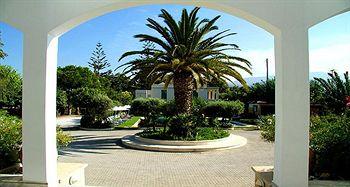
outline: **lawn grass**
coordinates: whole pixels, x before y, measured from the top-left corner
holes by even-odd
[[[132,117],[128,120],[121,124],[116,127],[120,128],[130,128],[142,117],[138,116],[134,116]]]

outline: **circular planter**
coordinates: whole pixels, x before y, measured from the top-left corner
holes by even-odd
[[[209,144],[223,142],[230,139],[230,136],[224,138],[212,140],[191,141],[171,140],[159,140],[155,139],[145,138],[135,135],[135,140],[146,143],[151,144],[167,145],[182,146],[192,146],[203,145],[207,145]]]
[[[158,140],[154,139],[144,138],[134,135],[129,135],[122,138],[122,144],[128,147],[143,150],[153,151],[170,152],[201,152],[215,150],[224,149],[237,148],[243,146],[247,143],[247,139],[241,136],[230,134],[230,136],[223,138],[214,140],[194,141],[182,141],[162,140]]]
[[[115,129],[113,127],[109,128],[98,128],[100,129],[96,128],[90,128],[78,127],[82,130],[91,131],[111,131]]]

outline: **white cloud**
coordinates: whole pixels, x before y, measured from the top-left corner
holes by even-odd
[[[350,43],[338,43],[324,47],[310,50],[309,54],[310,72],[328,72],[333,69],[334,69],[340,72],[350,71]],[[236,56],[242,57],[250,61],[252,64],[253,77],[257,77],[266,76],[266,68],[265,59],[268,58],[269,60],[269,75],[271,76],[275,74],[275,68],[274,49],[267,49],[265,50],[257,50],[243,51],[236,54]],[[242,71],[241,72],[244,77],[250,77],[250,75]]]
[[[253,76],[255,77],[266,76],[266,58],[268,58],[269,64],[269,75],[274,75],[275,73],[275,67],[274,50],[272,49],[268,49],[264,50],[258,50],[242,51],[238,53],[237,52],[237,56],[244,58],[248,60],[252,63],[252,68]],[[248,73],[242,72],[243,77],[252,77]]]
[[[315,49],[310,51],[309,59],[310,65],[310,72],[327,72],[332,69],[334,69],[340,72],[350,71],[350,43],[344,43],[342,44],[338,44],[330,45],[326,47]]]

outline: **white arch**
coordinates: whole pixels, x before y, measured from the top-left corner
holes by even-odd
[[[69,20],[53,29],[49,33],[50,35],[59,36],[75,27],[80,24],[102,15],[107,14],[111,12],[129,8],[138,6],[153,5],[169,4],[178,5],[187,5],[198,6],[223,12],[238,17],[247,21],[265,30],[273,35],[279,33],[279,29],[275,26],[265,20],[255,16],[254,15],[236,7],[229,6],[225,6],[219,3],[204,1],[168,1],[157,0],[153,1],[131,2],[120,4],[122,3],[116,3],[94,9],[84,13],[70,20]]]

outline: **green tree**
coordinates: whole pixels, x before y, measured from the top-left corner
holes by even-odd
[[[104,70],[109,67],[110,67],[110,64],[107,59],[101,43],[100,42],[96,44],[96,48],[95,49],[92,53],[92,55],[89,62],[88,61],[89,66],[93,69],[94,73],[99,76],[110,74],[111,72],[110,70],[102,72]]]
[[[67,96],[67,100],[69,115],[71,112],[72,103],[72,99],[75,95],[71,93],[74,89],[83,88],[102,88],[99,78],[89,69],[90,68],[77,66],[70,65],[68,66],[62,67],[58,67],[57,72],[57,85],[58,89],[66,92]]]
[[[255,101],[264,101],[273,104],[275,103],[275,79],[269,79],[266,81],[261,81],[263,82],[253,84],[250,89],[247,95],[248,98],[246,99],[250,102]]]
[[[346,107],[346,99],[350,94],[350,84],[349,73],[347,72],[344,73],[344,79],[342,79],[336,71],[332,70],[329,74],[328,72],[329,77],[328,79],[316,78],[314,78],[321,86],[323,90],[324,94],[324,103],[329,110],[336,113],[341,113],[345,111]]]
[[[311,80],[310,83],[310,103],[313,104],[320,104],[324,103],[324,90],[318,81],[314,80]]]
[[[68,106],[67,100],[68,102],[68,100],[66,92],[59,89],[58,88],[56,95],[57,95],[56,98],[56,108],[58,113],[60,114],[64,114],[65,110]]]
[[[22,80],[21,76],[17,73],[15,69],[9,66],[5,65],[0,65],[0,108],[4,107],[8,107],[15,108],[21,107],[22,99]]]
[[[127,91],[132,92],[136,89],[135,88],[133,84],[132,81],[129,77],[124,75],[125,74],[117,73],[115,74],[110,76],[109,78],[111,82],[111,89],[118,92]]]
[[[63,67],[58,67],[57,72],[57,82],[58,88],[59,88],[64,91],[71,92],[71,90],[84,87],[93,88],[100,88],[101,86],[100,82],[97,76],[93,75],[95,74],[89,69],[90,68],[71,65]]]
[[[130,105],[133,98],[133,96],[131,92],[125,91],[123,92],[119,92],[117,95],[116,101],[117,99],[120,103],[121,101],[121,104],[126,105]]]
[[[132,79],[132,84],[136,86],[134,87],[137,89],[150,90],[153,83],[153,82],[150,81],[155,77],[153,75],[149,75],[149,73],[148,69],[142,69],[144,70],[140,70]],[[140,59],[147,60],[154,58],[149,54],[156,49],[156,48],[153,42],[149,41],[144,41],[143,44],[142,48],[145,53],[140,55]]]
[[[224,90],[224,92],[220,92],[219,98],[223,100],[230,101],[234,101],[238,100],[244,103],[246,103],[248,102],[248,98],[247,96],[249,91],[248,91],[242,87],[236,86],[238,85],[234,85],[228,89]]]
[[[1,30],[0,32],[0,59],[4,59],[7,55],[3,50],[4,49],[2,49],[4,45],[1,39]]]
[[[221,79],[229,81],[236,79],[247,88],[246,82],[238,71],[238,69],[245,71],[251,74],[250,68],[251,64],[245,59],[229,55],[225,52],[239,50],[239,48],[236,44],[223,42],[220,40],[236,34],[226,30],[215,33],[211,32],[220,29],[214,24],[220,17],[219,15],[212,19],[200,19],[197,15],[200,8],[196,7],[189,13],[183,8],[181,19],[177,22],[166,10],[162,9],[159,17],[163,19],[164,26],[152,19],[148,17],[146,26],[157,32],[161,37],[144,34],[134,35],[142,42],[148,41],[155,44],[159,49],[132,51],[124,53],[119,60],[132,55],[149,55],[151,58],[138,58],[118,67],[119,68],[124,67],[124,74],[130,73],[135,75],[142,74],[149,78],[151,83],[161,81],[165,83],[165,89],[170,83],[174,83],[174,88],[175,102],[179,113],[190,113],[192,104],[192,96],[194,89],[200,87],[213,79]]]

